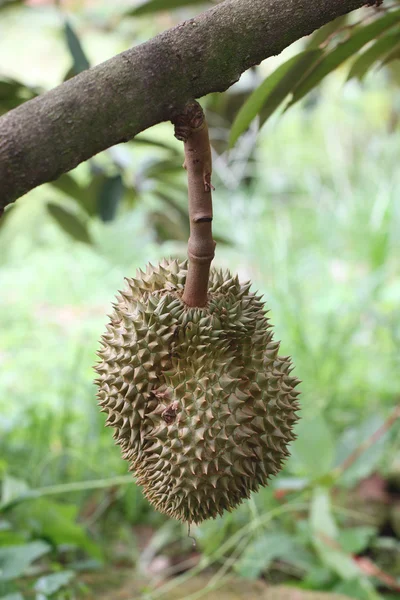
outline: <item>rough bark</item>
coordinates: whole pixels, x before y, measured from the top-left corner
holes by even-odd
[[[186,102],[212,92],[222,92],[231,86],[245,70],[272,55],[276,55],[291,43],[337,17],[362,6],[367,0],[227,0],[195,18],[184,22],[152,39],[84,72],[47,93],[20,106],[0,118],[0,209],[35,187],[52,180],[99,152],[115,144],[126,141],[155,124],[172,118],[179,113]]]

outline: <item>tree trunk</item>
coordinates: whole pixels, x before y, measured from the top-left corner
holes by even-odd
[[[130,139],[140,132],[159,122],[171,119],[179,113],[186,102],[212,92],[222,92],[238,80],[244,71],[268,57],[280,53],[284,48],[328,22],[367,3],[366,0],[228,0],[192,19],[188,20],[148,41],[84,72],[47,93],[23,104],[0,118],[0,210],[28,191],[43,183],[53,180],[104,149]]]

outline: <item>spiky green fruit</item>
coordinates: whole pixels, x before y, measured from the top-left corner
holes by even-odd
[[[235,507],[279,470],[289,453],[287,446],[294,439],[293,426],[296,421],[298,380],[290,375],[292,369],[289,357],[278,357],[279,342],[275,342],[261,299],[250,291],[250,284],[242,285],[230,273],[211,269],[208,305],[204,308],[190,308],[181,301],[187,272],[187,262],[163,261],[158,267],[149,266],[134,279],[127,279],[127,289],[119,294],[99,354],[101,361],[97,367],[100,405],[108,415],[106,424],[115,428],[114,436],[149,501],[160,511],[183,521],[198,523]]]

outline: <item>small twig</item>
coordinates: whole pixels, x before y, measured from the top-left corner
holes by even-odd
[[[184,141],[185,153],[185,165],[188,175],[190,234],[188,246],[189,268],[182,300],[189,306],[194,307],[202,307],[206,305],[208,300],[208,285],[210,266],[214,257],[215,243],[212,237],[212,193],[213,187],[211,183],[212,164],[211,151],[207,123],[202,109],[198,102],[194,101],[187,104],[183,113],[174,120],[175,135],[179,140]]]
[[[381,568],[368,558],[363,556],[364,557],[355,557],[354,559],[361,571],[365,574],[370,577],[375,577],[380,582],[384,584],[388,588],[400,592],[400,586],[396,579],[396,578],[382,570]]]
[[[334,470],[335,477],[338,478],[355,463],[362,454],[379,441],[382,436],[389,431],[396,421],[396,420],[400,418],[400,404],[398,404],[391,414],[381,426],[368,438],[345,459],[345,461]]]

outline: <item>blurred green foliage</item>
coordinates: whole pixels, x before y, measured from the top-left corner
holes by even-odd
[[[216,264],[235,270],[264,294],[284,354],[292,354],[302,385],[302,416],[289,462],[278,477],[236,511],[193,529],[201,556],[179,570],[183,574],[144,596],[160,599],[182,581],[211,568],[214,575],[203,596],[231,572],[248,579],[264,577],[270,582],[287,582],[300,588],[337,591],[351,597],[372,600],[396,590],[400,580],[400,543],[398,539],[399,429],[397,424],[381,436],[342,472],[339,466],[380,428],[399,400],[400,378],[400,247],[400,176],[398,166],[400,96],[397,45],[398,11],[370,13],[337,21],[241,79],[228,93],[204,98],[214,151]],[[114,294],[137,268],[171,254],[184,258],[189,228],[182,149],[170,124],[161,124],[127,144],[115,147],[19,200],[0,220],[0,401],[2,416],[0,424],[0,598],[93,598],[82,573],[129,565],[148,574],[157,555],[183,561],[192,551],[185,529],[152,511],[129,475],[95,402],[92,365]],[[105,58],[99,40],[110,42],[110,55],[195,12],[197,2],[171,2],[169,8],[178,7],[177,13],[150,12],[161,4],[152,0],[139,7],[126,2],[70,5],[68,15],[53,6],[23,6],[23,2],[0,3],[3,43],[10,53],[10,30],[18,53],[18,31],[26,32],[27,22],[35,18],[35,38],[50,37],[60,64],[55,68],[50,55],[46,59],[60,81]],[[28,67],[36,58],[26,50],[22,67],[11,53],[0,59],[0,107],[3,113],[54,84],[53,76],[34,78]],[[276,111],[341,64],[335,74],[283,116]],[[151,538],[143,549],[142,527],[152,530]],[[358,558],[368,559],[378,570],[372,574]],[[389,63],[372,73],[370,68],[391,56]]]

